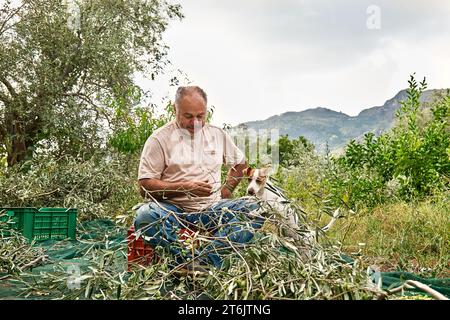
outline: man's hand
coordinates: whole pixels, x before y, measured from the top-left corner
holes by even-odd
[[[224,199],[228,199],[232,198],[232,193],[227,187],[221,189],[221,198]]]
[[[241,180],[243,176],[243,170],[247,168],[247,164],[245,161],[244,163],[236,165],[229,170],[227,175],[226,182],[223,186],[221,190],[221,196],[223,199],[227,199],[232,198],[232,194],[234,190]]]
[[[211,185],[205,182],[199,181],[188,181],[183,183],[183,190],[191,194],[202,197],[206,197],[211,195],[212,193],[212,189]]]

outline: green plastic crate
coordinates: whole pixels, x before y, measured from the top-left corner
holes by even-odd
[[[68,238],[75,240],[76,238],[76,223],[77,209],[69,208],[42,208],[38,209],[34,208],[0,208],[0,212],[7,213],[1,219],[8,222],[8,228],[14,229],[20,231],[24,236],[30,240],[34,240],[38,241],[52,239],[60,240]]]

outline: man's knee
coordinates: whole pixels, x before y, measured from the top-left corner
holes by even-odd
[[[140,207],[137,211],[137,215],[136,216],[134,225],[136,230],[145,226],[153,223],[161,219],[167,215],[167,211],[159,207],[156,203],[150,202],[149,202]]]
[[[254,200],[243,200],[247,203],[245,203],[245,207],[250,211],[258,210],[261,207],[259,202],[258,202]]]
[[[235,199],[223,199],[218,202],[216,206],[220,208],[225,207],[236,210],[241,209],[252,211],[258,209],[260,206],[259,202],[255,200],[247,198],[239,198]]]
[[[243,212],[250,212],[256,210],[260,208],[260,205],[258,201],[250,199],[244,199],[240,198],[242,199],[237,199],[233,200],[233,206],[235,209],[235,210]]]

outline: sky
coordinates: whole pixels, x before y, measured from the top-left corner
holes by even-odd
[[[213,123],[220,125],[224,123],[235,125],[245,121],[260,120],[289,111],[300,111],[311,108],[324,107],[355,116],[363,109],[381,105],[402,89],[406,88],[409,75],[415,72],[419,80],[426,76],[429,88],[450,88],[450,1],[434,0],[352,0],[179,0],[185,18],[180,21],[172,21],[163,38],[170,48],[168,57],[172,64],[167,70],[167,74],[154,81],[147,81],[138,76],[138,85],[152,92],[152,102],[158,103],[173,98],[176,88],[169,86],[169,78],[177,74],[181,85],[200,85],[208,94],[208,106],[215,106]]]
[[[152,93],[151,102],[160,106],[173,99],[176,89],[169,80],[176,75],[180,85],[199,85],[208,93],[208,106],[215,106],[213,122],[218,125],[225,123],[233,125],[252,120],[262,120],[274,115],[289,111],[302,111],[310,108],[323,107],[355,116],[364,109],[382,105],[399,91],[407,87],[408,76],[414,73],[419,81],[426,77],[430,89],[450,88],[450,0],[166,0],[181,5],[185,19],[172,21],[162,38],[170,48],[168,58],[172,63],[155,81],[147,80],[144,75],[136,75],[137,85]]]

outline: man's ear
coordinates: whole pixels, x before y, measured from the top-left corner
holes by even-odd
[[[249,177],[251,176],[252,172],[253,169],[251,167],[247,167],[247,168],[243,170],[243,175]]]

